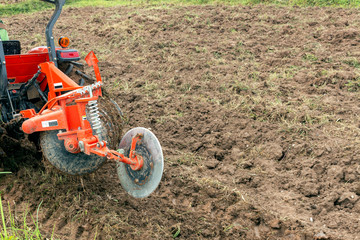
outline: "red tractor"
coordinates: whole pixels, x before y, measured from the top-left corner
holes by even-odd
[[[162,151],[159,141],[153,133],[145,128],[135,128],[128,131],[118,144],[119,136],[121,130],[119,117],[122,113],[116,102],[110,99],[106,101],[112,105],[106,107],[101,105],[103,83],[98,66],[98,61],[94,53],[90,52],[85,59],[88,65],[94,68],[96,79],[91,84],[84,86],[85,80],[92,80],[85,74],[77,70],[78,75],[83,77],[77,82],[68,77],[74,66],[79,66],[80,55],[77,50],[67,48],[69,44],[68,38],[59,38],[60,48],[56,48],[52,31],[54,26],[60,15],[66,0],[42,0],[56,5],[54,13],[46,28],[46,34],[47,46],[35,48],[25,54],[20,54],[20,41],[0,41],[0,57],[1,63],[0,72],[1,122],[23,121],[21,129],[24,133],[29,134],[40,132],[40,144],[43,154],[47,160],[59,170],[72,175],[83,175],[97,170],[107,159],[116,161],[118,175],[123,188],[131,195],[138,198],[146,197],[156,189],[162,177],[164,163]]]

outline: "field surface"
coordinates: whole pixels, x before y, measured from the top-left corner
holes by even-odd
[[[158,137],[163,147],[165,159],[165,169],[161,185],[150,197],[140,200],[131,198],[120,186],[114,163],[107,163],[95,173],[81,178],[64,175],[43,164],[40,156],[37,164],[23,167],[15,174],[1,178],[2,198],[20,215],[27,207],[35,218],[38,209],[39,228],[44,237],[63,239],[210,239],[360,239],[360,152],[359,148],[360,32],[360,15],[358,9],[282,7],[270,6],[181,6],[168,5],[160,7],[66,8],[56,26],[56,36],[66,35],[72,39],[72,47],[81,51],[83,57],[91,50],[96,51],[107,91],[120,105],[127,118],[124,132],[138,126],[150,128]],[[52,11],[45,11],[40,13],[2,18],[8,25],[11,38],[21,40],[24,52],[34,47],[45,44],[43,31]]]

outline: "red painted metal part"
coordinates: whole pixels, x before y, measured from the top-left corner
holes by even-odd
[[[98,61],[99,62],[96,56],[92,50],[86,57],[85,60],[89,66],[93,66],[96,78],[98,82],[102,82],[102,81],[98,65]]]
[[[10,79],[10,84],[24,83],[31,79],[38,70],[38,64],[49,61],[49,57],[47,53],[35,54],[13,55],[9,55],[5,56],[8,79]],[[37,80],[40,84],[41,89],[44,91],[46,86],[45,74],[40,74]]]
[[[27,54],[13,55],[7,55],[5,56],[8,79],[10,79],[10,84],[26,83],[30,79],[31,79],[38,70],[40,64],[49,62],[49,58],[48,51],[47,47],[38,47],[30,50]],[[37,80],[40,85],[42,91],[46,90],[47,84],[46,74],[42,72],[37,79]],[[57,51],[62,48],[56,48]]]
[[[66,59],[67,58],[79,58],[80,56],[78,52],[76,51],[72,52],[61,52],[60,55],[61,57]]]
[[[34,74],[38,71],[40,64],[45,63],[49,64],[49,58],[48,51],[47,47],[38,47],[30,50],[27,54],[13,55],[5,55],[7,74],[9,80],[10,78],[10,84],[26,83],[30,79],[32,78]],[[36,79],[40,85],[42,91],[46,90],[47,84],[46,73],[44,72]],[[78,55],[78,52],[72,52],[67,54],[73,54]],[[63,48],[56,48],[57,51]]]
[[[48,54],[48,48],[45,46],[39,46],[41,47],[36,47],[32,49],[29,52],[28,50],[28,54],[39,53],[44,53]],[[64,48],[57,47],[57,48],[54,49],[56,50],[60,50]]]
[[[93,66],[97,80],[97,82],[89,86],[81,87],[74,82],[57,68],[52,62],[47,62],[38,64],[42,73],[46,75],[49,88],[48,101],[38,113],[31,109],[20,112],[23,118],[29,118],[23,122],[22,129],[25,133],[30,134],[41,131],[59,130],[58,139],[64,141],[64,145],[67,151],[74,153],[82,152],[88,155],[93,154],[105,157],[111,160],[123,162],[130,165],[133,170],[140,170],[143,165],[143,158],[135,152],[136,144],[142,139],[143,135],[136,135],[132,141],[129,157],[126,157],[122,154],[108,148],[107,143],[94,134],[86,114],[86,108],[89,102],[97,101],[102,94],[101,90],[102,82],[98,65],[98,61],[94,53],[92,52],[85,58],[89,65]]]
[[[129,156],[129,158],[127,158],[122,154],[113,150],[110,150],[107,157],[109,158],[107,159],[112,159],[116,160],[118,158],[124,159],[125,160],[121,162],[123,162],[130,165],[133,170],[140,170],[142,167],[144,163],[142,156],[138,154],[136,154],[135,147],[136,149],[136,144],[142,139],[143,135],[141,134],[137,134],[132,140]]]
[[[49,89],[48,99],[50,100],[61,94],[61,92],[74,90],[77,89],[82,88],[60,70],[57,68],[53,62],[46,62],[40,64],[41,72],[45,74],[47,78],[47,81]]]

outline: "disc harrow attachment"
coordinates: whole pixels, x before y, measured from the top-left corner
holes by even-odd
[[[132,155],[141,156],[143,164],[141,168],[139,169],[123,162],[117,162],[117,168],[118,176],[123,187],[129,194],[136,198],[142,198],[148,196],[156,189],[160,182],[164,167],[164,162],[162,148],[156,136],[149,130],[145,128],[138,127],[130,130],[124,136],[119,145],[120,151],[124,153],[124,155],[131,158]],[[134,139],[139,139],[135,145]]]
[[[117,167],[120,180],[126,191],[135,197],[147,197],[156,187],[160,181],[163,169],[163,160],[161,146],[153,133],[143,128],[136,128],[128,132],[121,141],[119,150],[116,150],[121,139],[123,114],[118,104],[107,96],[103,96],[102,87],[103,83],[98,64],[98,59],[92,51],[84,58],[88,66],[93,67],[95,79],[79,70],[83,70],[84,64],[80,63],[80,53],[75,49],[69,48],[70,39],[64,36],[60,38],[56,48],[53,33],[53,29],[61,13],[66,0],[42,0],[55,5],[54,12],[49,21],[45,30],[46,46],[35,47],[26,53],[21,53],[20,40],[8,41],[0,38],[0,136],[9,133],[30,139],[36,144],[40,134],[40,144],[45,158],[59,170],[72,175],[80,175],[93,172],[103,165],[106,160],[111,160],[121,164]],[[3,129],[1,123],[7,123],[19,130],[18,124],[22,124],[20,133]],[[2,144],[9,146],[21,145],[9,138],[2,137],[3,141],[9,141],[15,144]],[[0,146],[0,158],[8,157]],[[34,143],[34,153],[38,151]]]
[[[60,94],[49,92],[50,99],[38,113],[31,109],[20,111],[22,117],[26,119],[22,125],[22,130],[26,133],[42,132],[40,142],[45,158],[57,168],[62,171],[72,175],[80,175],[90,173],[98,169],[107,159],[118,162],[118,173],[121,184],[129,194],[137,198],[145,197],[154,191],[160,182],[163,170],[163,158],[161,146],[153,133],[144,128],[136,128],[129,131],[122,139],[118,151],[114,150],[120,139],[122,113],[118,105],[111,99],[102,97],[102,82],[97,64],[99,62],[92,52],[85,58],[89,65],[93,65],[97,81],[90,85],[82,87],[73,82],[63,73],[51,62],[40,64],[41,71],[53,78],[49,82],[61,83],[67,93]]]

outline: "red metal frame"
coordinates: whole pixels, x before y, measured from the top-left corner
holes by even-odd
[[[49,88],[48,101],[38,113],[31,109],[25,110],[20,112],[23,118],[28,118],[22,125],[22,129],[25,133],[30,134],[41,131],[59,130],[60,131],[57,135],[59,140],[64,140],[64,145],[67,151],[75,154],[81,152],[89,155],[94,154],[125,163],[130,165],[133,170],[138,170],[142,168],[143,164],[143,158],[135,153],[135,149],[137,142],[141,141],[142,135],[135,136],[132,140],[129,157],[125,157],[122,153],[117,152],[108,148],[106,141],[102,140],[96,135],[94,135],[86,114],[86,106],[91,101],[96,101],[102,94],[101,90],[102,82],[98,65],[98,60],[93,52],[90,52],[85,59],[89,66],[93,66],[97,81],[92,85],[81,87],[64,74],[55,66],[53,62],[46,62],[39,64],[39,68],[46,77]]]
[[[10,79],[10,84],[15,84],[24,83],[31,79],[38,70],[39,64],[49,61],[49,55],[46,53],[39,53],[35,54],[11,55],[5,56],[8,79]],[[40,84],[41,89],[44,91],[47,85],[45,78],[45,74],[40,74],[37,80]]]
[[[47,47],[37,47],[30,50],[27,54],[13,55],[5,55],[7,74],[9,80],[10,78],[10,84],[14,84],[25,83],[32,78],[34,74],[38,71],[39,65],[43,63],[49,63],[49,56]],[[46,81],[53,78],[46,78],[45,66],[44,71],[37,79],[40,85],[42,91],[45,91],[48,82]],[[71,85],[74,83],[71,79],[66,81]],[[56,48],[56,50],[60,50],[63,48]],[[73,83],[69,83],[70,81]]]

